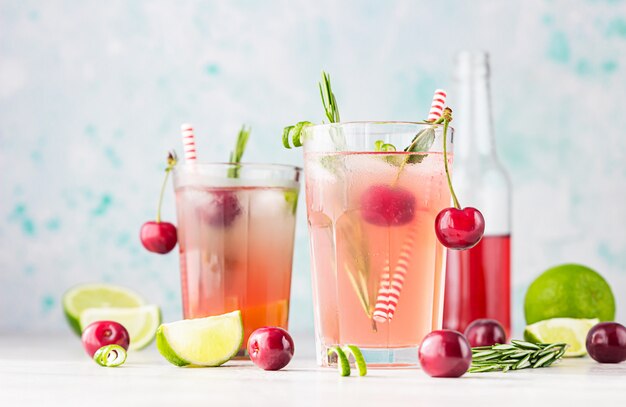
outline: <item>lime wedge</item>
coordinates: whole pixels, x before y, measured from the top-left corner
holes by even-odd
[[[284,191],[284,198],[291,210],[291,213],[295,215],[297,211],[298,197],[298,191],[294,189],[291,189]]]
[[[115,367],[119,366],[125,362],[127,357],[127,353],[125,349],[118,345],[113,344],[102,347],[96,351],[93,357],[94,361],[101,366],[108,367]]]
[[[81,329],[96,321],[108,320],[117,322],[124,326],[128,332],[130,337],[129,350],[136,350],[142,349],[151,343],[161,322],[161,314],[158,305],[146,305],[144,306],[125,308],[86,308],[80,315],[80,323]]]
[[[535,343],[565,343],[569,345],[564,355],[566,357],[574,357],[583,356],[587,353],[585,343],[587,334],[591,328],[600,321],[597,319],[554,318],[541,321],[527,326],[524,332],[524,340]]]
[[[328,355],[332,355],[334,352],[337,356],[338,369],[341,376],[349,376],[351,372],[349,360],[343,350],[340,347],[336,346],[328,349]]]
[[[83,284],[70,289],[63,295],[62,304],[65,316],[70,326],[77,335],[81,336],[80,316],[81,312],[88,308],[109,307],[137,307],[145,304],[144,300],[140,295],[129,289],[123,287],[107,284]]]
[[[365,376],[367,373],[367,368],[364,357],[363,357],[362,353],[358,347],[354,345],[347,345],[343,347],[344,353],[351,354],[355,361],[356,366],[359,374],[359,376]]]
[[[240,310],[223,315],[179,321],[161,325],[157,330],[156,339],[157,349],[169,362],[177,366],[193,365],[198,366],[218,366],[226,362],[236,355],[243,342],[243,327]]]

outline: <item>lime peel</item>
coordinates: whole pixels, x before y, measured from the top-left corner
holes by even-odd
[[[344,353],[352,355],[355,361],[356,366],[359,374],[359,376],[365,376],[367,373],[367,368],[364,357],[363,357],[362,353],[359,348],[355,345],[345,345],[343,348]]]
[[[333,353],[337,355],[338,363],[338,369],[341,376],[345,377],[351,374],[350,364],[348,359],[346,355],[342,349],[338,346],[335,346],[328,349],[328,356],[332,355]]]
[[[127,357],[127,353],[125,349],[119,345],[111,344],[112,345],[107,345],[100,348],[94,353],[93,360],[99,365],[105,367],[116,367],[121,365],[125,362]]]

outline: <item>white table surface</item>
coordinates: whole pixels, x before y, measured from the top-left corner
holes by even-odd
[[[567,359],[554,367],[505,373],[466,374],[461,379],[433,379],[419,369],[371,370],[366,377],[340,377],[336,370],[318,368],[312,357],[312,345],[307,338],[296,338],[296,356],[285,370],[266,372],[245,361],[229,362],[220,368],[179,368],[169,364],[160,356],[153,345],[143,351],[129,353],[127,362],[119,368],[102,368],[86,357],[78,339],[68,334],[64,336],[32,335],[0,335],[0,406],[56,405],[117,406],[201,405],[206,407],[241,406],[372,406],[497,406],[626,406],[626,362],[618,365],[598,364],[589,358]]]

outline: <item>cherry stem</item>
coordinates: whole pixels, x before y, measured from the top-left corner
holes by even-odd
[[[449,126],[450,118],[447,116],[443,118],[444,129],[443,130],[443,144],[444,166],[446,175],[449,188],[453,201],[455,208],[460,209],[462,208],[458,200],[453,187],[448,166],[447,145],[447,131]]]
[[[156,223],[161,223],[161,210],[164,193],[170,173],[175,166],[177,162],[177,158],[175,152],[172,151],[168,156],[167,161],[168,165],[165,170],[166,175],[165,175],[163,183],[161,189],[158,203],[156,219]]]
[[[166,171],[166,174],[161,188],[158,205],[157,209],[156,222],[159,223],[161,222],[161,207],[165,189],[171,168],[172,167],[168,167],[165,171]]]

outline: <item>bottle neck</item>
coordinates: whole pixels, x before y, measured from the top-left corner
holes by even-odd
[[[481,156],[483,159],[489,157],[495,158],[495,146],[492,119],[489,80],[489,67],[486,54],[463,53],[458,56],[456,77],[457,87],[456,91],[457,99],[455,106],[454,123],[456,137],[454,150],[455,160],[464,160],[471,157]]]

